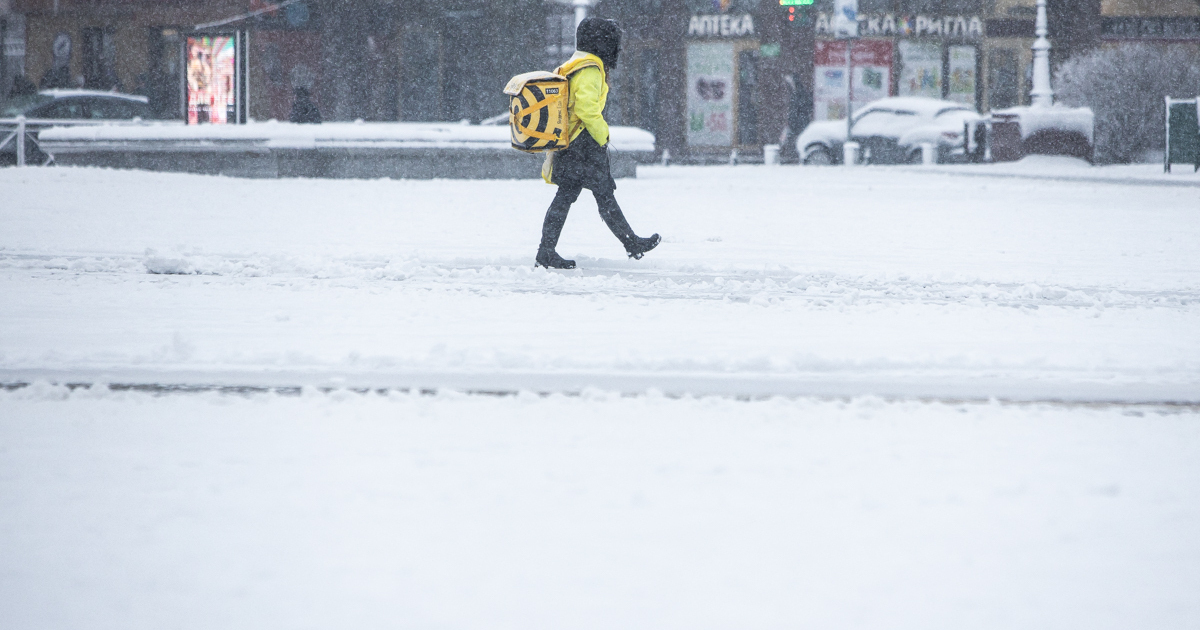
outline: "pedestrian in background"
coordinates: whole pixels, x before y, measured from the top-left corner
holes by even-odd
[[[291,123],[318,124],[322,123],[322,118],[316,103],[312,100],[311,95],[308,89],[303,87],[296,87],[294,91],[295,98],[289,119]]]

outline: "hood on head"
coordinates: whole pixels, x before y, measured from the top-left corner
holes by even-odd
[[[622,36],[622,32],[616,21],[590,17],[584,19],[577,28],[576,39],[576,50],[593,54],[600,58],[604,64],[606,71],[614,70],[617,66]]]

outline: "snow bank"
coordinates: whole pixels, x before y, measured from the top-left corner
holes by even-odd
[[[497,125],[476,125],[449,123],[398,123],[392,122],[303,124],[269,121],[242,125],[186,125],[175,123],[114,124],[97,126],[52,128],[41,132],[40,138],[49,142],[89,142],[220,143],[240,142],[257,144],[274,148],[304,148],[322,146],[364,146],[410,148],[448,148],[511,149],[508,127]],[[653,152],[655,140],[653,134],[637,128],[614,126],[611,133],[614,151]]]
[[[1109,188],[1116,186],[1175,186],[1200,189],[1200,174],[1186,169],[1178,169],[1171,173],[1164,173],[1161,163],[1095,165],[1079,158],[1057,155],[1029,155],[1015,162],[1001,162],[990,164],[945,164],[919,167],[923,170],[959,175],[1002,178],[1019,178],[1029,180],[1050,180],[1064,183],[1073,182],[1105,185]],[[911,171],[912,167],[896,167]]]

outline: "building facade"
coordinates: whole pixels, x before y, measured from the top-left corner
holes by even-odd
[[[246,45],[249,117],[260,120],[287,119],[298,87],[308,87],[326,120],[478,120],[504,112],[507,105],[500,89],[509,77],[543,61],[528,54],[542,45],[546,8],[542,0],[297,0],[173,0],[7,0],[22,29],[20,71],[42,87],[81,87],[146,94],[163,117],[186,117],[187,38],[238,36]]]
[[[250,119],[287,119],[298,87],[308,87],[325,120],[481,121],[507,111],[501,88],[510,76],[534,69],[552,69],[572,54],[576,8],[560,0],[0,0],[1,97],[18,74],[42,86],[112,88],[148,95],[162,117],[194,117],[206,104],[187,101],[193,38],[235,36],[244,48],[247,110]],[[655,133],[660,147],[677,159],[707,161],[759,154],[763,145],[779,143],[787,125],[845,116],[845,111],[885,95],[917,95],[956,100],[984,111],[1028,103],[1036,0],[860,0],[859,37],[851,47],[852,72],[845,74],[846,46],[831,35],[832,0],[816,0],[810,5],[782,6],[779,0],[595,0],[591,14],[619,20],[627,34],[620,65],[613,73],[608,115],[614,123],[642,127]],[[1187,46],[1200,42],[1200,3],[1196,0],[1049,0],[1052,51],[1055,61],[1097,45],[1132,40]],[[851,104],[844,97],[847,79],[852,88]]]
[[[846,45],[834,37],[831,22],[833,0],[815,0],[811,5],[786,5],[776,0],[600,0],[596,13],[618,19],[627,26],[629,55],[619,72],[620,102],[614,113],[623,122],[650,128],[673,155],[717,159],[736,150],[744,154],[781,140],[785,124],[844,117],[846,113]],[[851,109],[885,96],[923,96],[958,101],[984,111],[1029,103],[1036,0],[859,0],[859,38],[851,45]],[[1101,40],[1101,0],[1051,0],[1051,36],[1056,60],[1089,48]]]

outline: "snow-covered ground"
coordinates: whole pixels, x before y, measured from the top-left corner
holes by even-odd
[[[269,181],[81,169],[0,169],[0,385],[0,499],[0,628],[1061,628],[1195,628],[1200,620],[1200,197],[1187,172],[1160,186],[1145,168],[1102,169],[1056,162],[993,168],[989,177],[963,177],[957,168],[651,167],[619,183],[618,196],[638,232],[661,232],[665,242],[642,261],[628,261],[587,198],[574,208],[558,251],[581,263],[571,273],[532,269],[542,215],[555,189],[535,181]]]
[[[555,189],[538,181],[263,181],[82,169],[0,171],[0,292],[8,301],[0,316],[0,381],[81,380],[268,385],[336,385],[561,391],[593,386],[631,392],[655,387],[669,393],[880,395],[1023,399],[1200,401],[1200,196],[1194,188],[964,177],[906,169],[653,167],[620,184],[618,195],[635,230],[662,233],[664,245],[641,261],[628,261],[585,194],[569,218],[559,251],[581,263],[573,273],[532,268],[542,215]]]
[[[308,393],[303,396],[109,393],[40,386],[0,395],[0,625],[6,628],[181,629],[239,628],[598,629],[848,628],[933,630],[1025,628],[1188,629],[1200,622],[1200,432],[1195,411],[1157,407],[1064,406],[782,399],[744,402],[726,398],[617,397],[593,391],[577,397]]]

